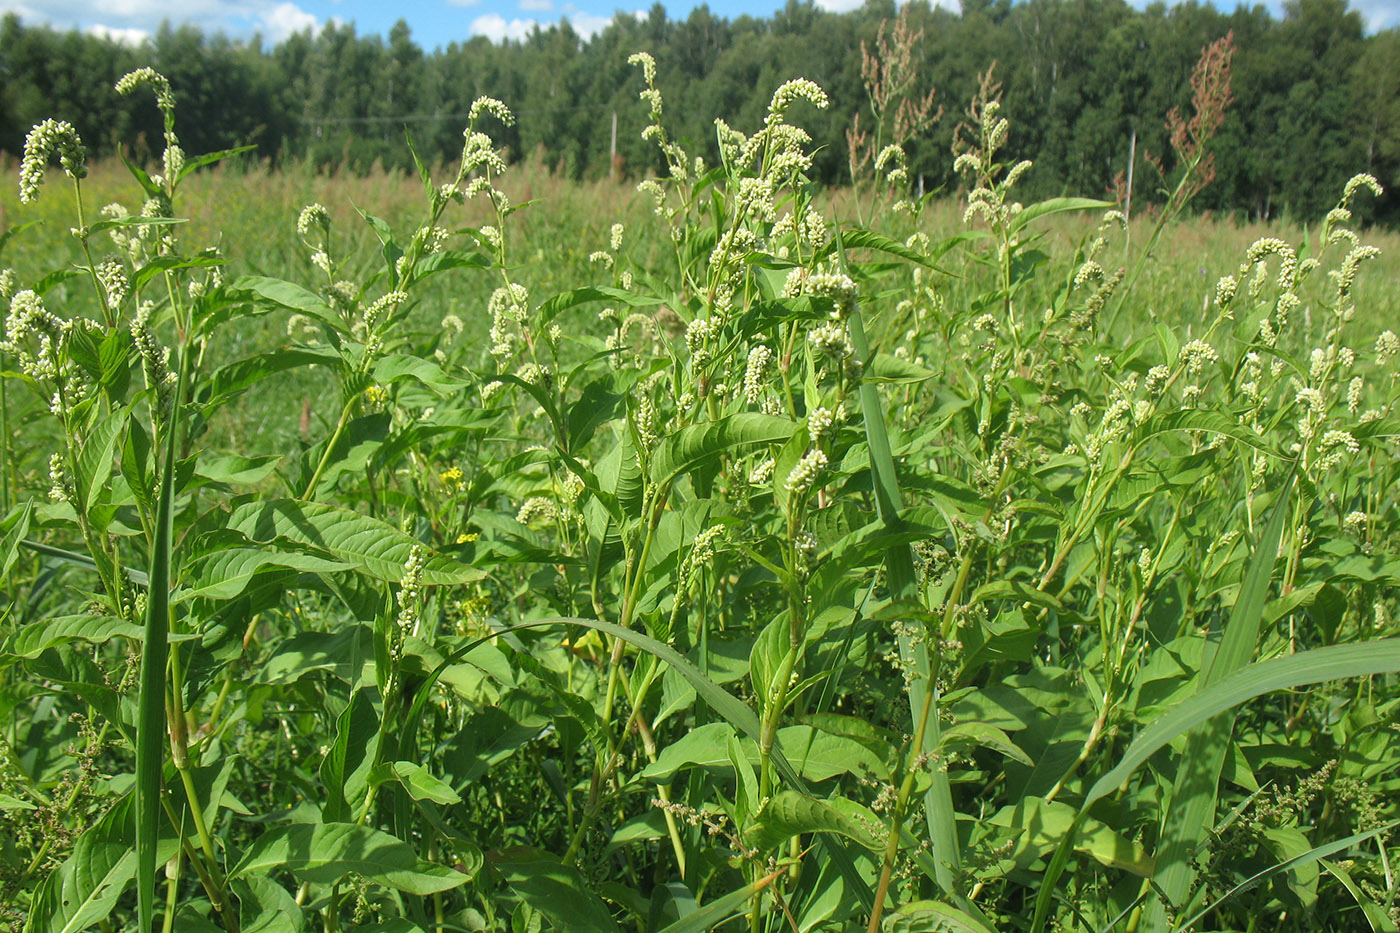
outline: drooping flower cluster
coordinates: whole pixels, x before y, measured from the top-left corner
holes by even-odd
[[[85,149],[74,127],[66,121],[48,119],[33,127],[25,140],[20,170],[20,199],[23,204],[33,202],[37,197],[39,187],[42,183],[45,169],[52,158],[57,156],[65,173],[76,180],[87,175]]]

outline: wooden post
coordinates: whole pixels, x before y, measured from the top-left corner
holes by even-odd
[[[609,171],[610,180],[616,182],[617,168],[617,156],[616,152],[617,132],[617,113],[615,109],[612,113],[611,124],[611,133]]]
[[[1129,162],[1127,172],[1127,193],[1125,207],[1125,222],[1131,219],[1131,209],[1134,173],[1136,135],[1135,128],[1131,131],[1130,144],[1130,151]]]

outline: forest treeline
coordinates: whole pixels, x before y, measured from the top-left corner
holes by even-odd
[[[663,168],[654,146],[640,139],[648,108],[636,98],[643,81],[626,57],[639,49],[655,55],[670,133],[710,161],[716,157],[715,116],[744,132],[758,128],[773,89],[786,78],[805,75],[829,92],[832,110],[818,118],[798,115],[821,146],[814,169],[823,183],[850,181],[846,130],[860,110],[864,128],[872,127],[861,50],[875,51],[882,22],[887,40],[898,11],[892,0],[871,0],[855,12],[838,14],[794,0],[771,17],[719,18],[702,5],[683,20],[671,20],[658,3],[646,17],[621,14],[598,35],[585,39],[565,23],[538,29],[522,41],[494,44],[482,36],[425,51],[402,21],[385,38],[333,23],[271,45],[169,26],[135,49],[89,34],[26,25],[12,13],[0,21],[0,150],[17,153],[30,126],[50,115],[71,121],[94,153],[111,154],[118,139],[160,140],[158,116],[147,100],[116,96],[111,85],[127,71],[148,63],[167,75],[176,89],[181,140],[192,154],[252,143],[265,160],[308,159],[323,165],[408,167],[405,128],[427,162],[458,154],[466,108],[480,94],[501,98],[518,114],[518,123],[497,133],[516,157],[535,156],[569,177],[598,177],[616,170],[632,178]],[[931,112],[943,115],[908,144],[910,185],[932,191],[953,189],[951,153],[956,127],[983,71],[994,63],[1013,133],[1006,151],[1035,161],[1022,185],[1027,199],[1060,194],[1106,195],[1128,165],[1131,142],[1136,137],[1136,197],[1150,201],[1161,186],[1153,158],[1170,173],[1172,152],[1165,116],[1175,106],[1189,114],[1192,70],[1206,45],[1233,32],[1232,105],[1215,141],[1215,178],[1195,207],[1257,217],[1316,218],[1334,204],[1346,179],[1358,171],[1372,172],[1388,189],[1366,220],[1400,224],[1400,29],[1367,35],[1361,15],[1341,0],[1296,0],[1276,19],[1261,5],[1226,13],[1194,2],[1136,10],[1121,0],[963,0],[961,14],[911,0],[905,14],[916,41],[910,63],[918,78],[903,94],[915,102],[935,88]],[[615,113],[617,156],[611,155]]]

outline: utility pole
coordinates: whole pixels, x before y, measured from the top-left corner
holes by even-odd
[[[616,151],[617,133],[617,111],[613,109],[611,121],[611,135],[609,169],[609,176],[611,181],[616,182],[617,168],[617,155]]]

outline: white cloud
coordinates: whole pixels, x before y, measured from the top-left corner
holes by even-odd
[[[860,9],[864,5],[864,0],[815,0],[816,6],[826,11],[836,13],[845,13]]]
[[[314,31],[320,25],[316,16],[301,9],[292,2],[282,2],[258,16],[265,37],[269,43],[276,44],[294,34],[310,29]]]
[[[499,43],[508,39],[517,41],[526,38],[533,30],[541,25],[537,20],[515,18],[508,21],[495,12],[477,17],[470,25],[470,34],[486,36],[493,42]]]
[[[47,24],[59,29],[79,28],[92,34],[108,36],[117,41],[129,43],[151,35],[165,21],[177,26],[191,24],[209,33],[221,32],[236,37],[258,32],[271,42],[278,42],[295,32],[319,27],[323,20],[289,0],[182,0],[178,5],[164,0],[43,0],[33,5],[17,2],[0,2],[0,12],[17,12],[27,24]]]
[[[522,11],[533,12],[547,12],[553,10],[553,4],[552,0],[519,0],[518,6]]]
[[[447,0],[447,4],[450,6],[461,7],[470,7],[479,5],[482,0]]]
[[[562,11],[575,32],[586,39],[591,39],[617,20],[619,16],[641,20],[646,18],[648,14],[645,10],[621,11],[611,16],[594,15],[581,10],[572,2],[563,4]]]
[[[88,27],[86,32],[92,35],[107,39],[122,45],[138,47],[150,37],[150,32],[146,30],[132,27],[126,28],[115,28],[100,24],[95,24]]]
[[[1392,0],[1352,0],[1350,7],[1360,13],[1368,31],[1375,32],[1400,24],[1400,4]]]

